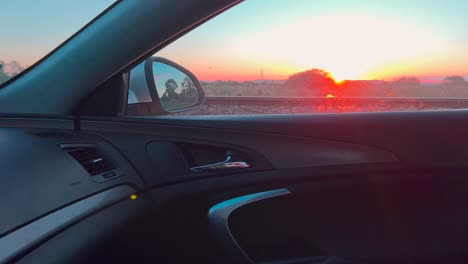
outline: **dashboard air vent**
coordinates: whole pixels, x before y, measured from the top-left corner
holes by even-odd
[[[109,160],[95,147],[91,146],[87,146],[69,147],[62,147],[66,151],[86,169],[91,175],[95,175],[112,170],[115,168]]]

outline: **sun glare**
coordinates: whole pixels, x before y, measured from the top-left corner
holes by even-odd
[[[325,69],[332,74],[337,82],[353,79],[377,78],[374,69],[382,66],[406,60],[414,60],[442,52],[447,49],[447,44],[441,40],[443,36],[438,36],[422,25],[412,22],[365,14],[333,14],[310,18],[304,18],[257,34],[240,37],[233,43],[233,47],[238,55],[252,58],[259,62],[277,61],[287,63],[303,70],[314,68]],[[291,73],[277,73],[286,75]],[[386,75],[384,71],[381,75]]]

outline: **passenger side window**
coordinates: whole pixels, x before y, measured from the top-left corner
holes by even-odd
[[[144,62],[130,72],[128,103],[129,115],[210,115],[328,113],[431,110],[468,108],[468,84],[465,79],[468,74],[466,45],[468,37],[464,26],[468,21],[457,1],[435,1],[431,5],[411,4],[401,0],[372,2],[364,1],[279,1],[247,0],[202,25],[154,55],[166,58],[189,70],[193,75],[173,79],[173,85],[166,86],[168,73],[153,73],[155,94],[154,98],[141,70]],[[451,13],[452,21],[440,20],[434,10],[438,6]],[[189,83],[200,81],[201,90],[192,85],[190,100],[183,88]],[[173,99],[171,107],[164,100]]]

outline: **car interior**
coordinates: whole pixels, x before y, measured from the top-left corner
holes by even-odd
[[[163,111],[159,100],[132,106],[127,105],[129,72],[152,54],[204,22],[240,2],[236,0],[122,1],[117,2],[38,63],[7,83],[0,91],[0,194],[0,263],[466,263],[468,259],[468,209],[464,206],[468,195],[468,174],[467,110],[415,111],[326,114],[201,116],[153,115]],[[202,93],[196,101],[201,104],[204,98]]]

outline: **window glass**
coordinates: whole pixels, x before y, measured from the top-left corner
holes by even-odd
[[[359,0],[333,0],[321,1],[299,0],[292,1],[274,0],[247,0],[197,28],[159,52],[155,55],[172,60],[192,71],[201,82],[206,95],[204,103],[197,108],[176,115],[295,113],[426,110],[460,108],[468,108],[468,87],[468,33],[465,28],[468,23],[468,1],[434,0],[415,1],[397,0],[381,1]]]
[[[18,74],[35,63],[71,36],[100,13],[112,4],[116,0],[82,0],[78,1],[74,0],[41,0],[37,1],[25,0],[7,0],[0,1],[0,5],[2,26],[0,32],[0,85]]]

